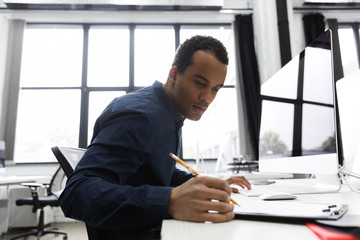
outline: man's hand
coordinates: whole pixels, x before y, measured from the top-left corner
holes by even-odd
[[[226,182],[230,185],[234,184],[239,186],[243,188],[245,188],[245,187],[250,190],[251,189],[251,185],[247,179],[243,176],[233,176],[226,180]],[[232,186],[232,191],[236,193],[240,192],[239,191],[237,188],[233,187]]]
[[[207,221],[214,222],[223,222],[231,220],[235,217],[233,211],[234,206],[230,202],[230,197],[232,190],[228,183],[243,186],[250,186],[246,179],[231,178],[226,181],[221,179],[204,176],[197,176],[172,190],[169,201],[169,213],[174,219],[198,222],[203,222]]]

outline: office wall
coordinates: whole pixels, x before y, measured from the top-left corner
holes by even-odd
[[[5,60],[7,45],[7,39],[8,33],[7,35],[8,30],[7,19],[5,16],[0,15],[0,115],[0,140],[4,140],[4,133],[5,125],[4,127],[5,122],[3,119],[6,114],[5,111],[6,110],[3,105],[4,105],[4,90],[5,64]]]
[[[11,19],[7,21],[7,26],[8,30],[7,33],[8,37],[5,39],[6,43],[6,49],[5,53],[3,85],[2,98],[2,106],[3,106],[1,118],[2,131],[4,136],[5,143],[9,146],[9,143],[13,143],[15,138],[16,119],[17,113],[17,107],[19,92],[20,73],[21,65],[22,48],[23,36],[25,25],[25,21],[20,19]],[[12,159],[8,156],[13,156],[13,148],[6,147],[5,155],[6,159]]]
[[[6,16],[0,14],[0,140],[4,140],[5,138],[5,134],[4,130],[5,128],[6,106],[4,106],[6,102],[4,98],[5,98],[6,94],[5,93],[5,75],[6,57],[7,49],[8,27],[8,21]]]

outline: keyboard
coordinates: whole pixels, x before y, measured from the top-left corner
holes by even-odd
[[[277,186],[275,183],[274,185],[258,186],[256,186],[252,185],[252,189],[251,190],[243,189],[239,189],[239,193],[248,197],[258,197],[264,194],[278,192],[282,192],[294,194],[303,194],[318,193],[333,192],[337,191],[332,188],[318,187],[320,186],[312,185],[297,185],[281,186]]]

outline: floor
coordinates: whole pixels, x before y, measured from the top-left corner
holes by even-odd
[[[86,230],[84,223],[80,222],[67,222],[65,223],[52,223],[51,226],[47,226],[49,227],[53,227],[58,229],[58,230],[66,232],[68,235],[68,240],[88,240]],[[0,236],[0,240],[9,240],[13,237],[29,231],[29,229],[11,229],[6,233]],[[56,236],[53,234],[48,234],[41,237],[41,240],[62,240],[64,236],[60,235]],[[38,239],[34,236],[32,236],[27,239],[29,240]],[[24,238],[19,238],[22,239]]]

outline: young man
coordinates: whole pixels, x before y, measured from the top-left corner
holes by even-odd
[[[116,239],[115,236],[123,236],[149,230],[159,224],[163,219],[172,217],[176,219],[200,222],[208,221],[215,222],[229,221],[234,217],[233,206],[230,202],[231,184],[236,184],[242,187],[250,188],[249,182],[243,177],[233,177],[225,181],[217,178],[192,175],[176,168],[174,160],[169,157],[170,152],[177,153],[181,135],[181,128],[185,119],[199,120],[223,85],[226,77],[228,60],[226,49],[219,41],[211,37],[195,36],[184,42],[178,49],[166,83],[156,82],[151,86],[113,100],[96,121],[92,141],[73,174],[69,179],[66,187],[59,200],[61,206],[66,216],[84,221],[100,229],[110,239]]]

